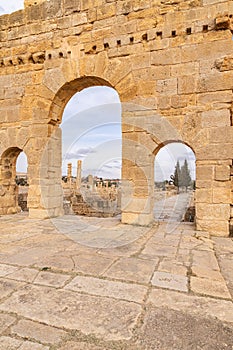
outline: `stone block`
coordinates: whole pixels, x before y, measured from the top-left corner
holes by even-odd
[[[171,79],[157,80],[157,89],[156,89],[159,94],[169,96],[169,95],[173,95],[177,94],[177,79],[175,78],[169,78]]]
[[[45,271],[41,271],[36,277],[34,281],[35,284],[50,286],[58,288],[62,288],[65,284],[70,278],[70,276],[68,275],[56,273],[49,272]]]
[[[77,276],[69,283],[65,287],[65,289],[77,292],[82,292],[94,295],[110,297],[117,299],[127,300],[131,302],[136,302],[138,303],[143,302],[144,297],[147,292],[147,288],[143,286],[126,283],[125,282],[109,281],[108,280],[91,277],[81,276]]]
[[[121,207],[123,211],[134,213],[145,213],[149,214],[151,210],[150,201],[150,199],[145,198],[130,198],[124,197],[123,196],[121,204],[122,203]]]
[[[127,212],[122,211],[122,220],[121,218],[122,223],[133,225],[149,226],[150,225],[154,222],[153,214],[142,214]]]
[[[71,291],[51,288],[47,287],[31,286],[30,285],[25,287],[9,298],[1,304],[1,309],[11,313],[13,311],[28,319],[33,319],[39,323],[52,325],[57,328],[71,329],[75,329],[87,335],[91,334],[108,341],[129,340],[132,336],[132,332],[136,324],[141,312],[141,306],[135,303],[125,301],[106,298],[77,293]],[[114,323],[114,333],[112,328]],[[61,308],[61,300],[63,301]],[[8,345],[4,347],[6,350]],[[87,321],[83,322],[84,318]],[[119,320],[116,324],[116,319]]]
[[[198,63],[194,62],[187,62],[189,63],[184,63],[180,64],[172,65],[170,69],[171,69],[171,75],[172,77],[176,77],[189,76],[189,75],[193,76],[194,74],[198,74],[199,68]]]
[[[233,87],[233,71],[227,71],[229,72],[215,73],[210,74],[206,75],[204,75],[200,77],[198,82],[197,91],[201,93],[208,92],[222,91],[227,90],[231,90]]]
[[[228,126],[224,127],[219,126],[219,127],[212,128],[209,131],[210,140],[214,140],[214,143],[218,143],[222,144],[227,143],[231,143],[231,140],[233,140],[233,128]],[[230,115],[228,118],[230,119]],[[233,152],[232,150],[232,154],[233,156]]]
[[[203,148],[196,151],[196,158],[200,160],[206,160],[213,161],[217,159],[220,161],[222,161],[232,159],[232,145],[229,143],[226,143],[222,144],[212,144],[201,147]]]
[[[153,65],[160,66],[172,64],[177,64],[181,63],[181,50],[178,48],[172,48],[174,49],[170,49],[153,52],[151,54],[151,64]]]
[[[212,189],[207,189],[197,188],[195,192],[195,202],[198,203],[213,203],[213,198]]]
[[[115,3],[109,3],[98,7],[97,10],[97,20],[99,20],[106,19],[115,15],[116,13],[116,7]]]
[[[46,209],[33,208],[29,207],[29,217],[33,219],[48,219],[49,217],[49,215]]]
[[[81,7],[80,0],[64,0],[63,7],[64,5],[64,10],[65,14],[71,14],[69,13],[80,11]]]
[[[232,93],[229,89],[229,91],[224,91],[212,92],[202,93],[197,95],[197,102],[201,104],[208,104],[212,105],[212,104],[220,102],[225,103],[231,103],[232,99]]]
[[[214,166],[212,165],[198,164],[197,162],[196,169],[196,178],[198,181],[202,180],[206,181],[210,181],[213,180],[214,174]]]
[[[196,221],[196,226],[197,230],[206,231],[210,233],[210,235],[217,236],[225,237],[229,237],[229,224],[228,219],[223,220],[219,220],[216,218],[210,220],[209,218],[205,219],[201,219],[197,218]]]
[[[151,279],[153,273],[157,262],[155,261],[150,261],[133,257],[128,258],[121,258],[110,267],[104,274],[105,278],[106,277],[139,283],[148,283]]]
[[[231,299],[231,296],[227,288],[225,281],[212,281],[211,279],[195,277],[191,277],[190,286],[192,291],[199,294],[212,296],[214,297],[226,299]]]
[[[231,204],[232,197],[231,196],[231,189],[225,188],[227,189],[221,188],[213,188],[213,203],[224,204]]]
[[[43,343],[50,344],[54,345],[60,342],[67,334],[65,331],[49,326],[28,320],[20,320],[18,323],[11,328],[11,333],[17,335],[22,338],[31,338]]]
[[[189,75],[187,76],[183,76],[178,78],[178,94],[188,94],[195,93],[196,91],[196,87],[197,83],[196,78],[194,75]]]
[[[229,204],[223,203],[225,204],[206,204],[198,203],[198,205],[196,207],[196,214],[197,218],[203,220],[203,219],[207,220],[211,219],[220,220],[228,220],[230,216],[230,208]]]
[[[140,55],[136,55],[131,58],[132,69],[140,69],[150,67],[150,53],[143,53]]]
[[[202,127],[208,127],[206,128],[215,127],[221,127],[230,126],[230,111],[228,110],[209,110],[211,111],[203,112],[201,113]]]
[[[168,289],[177,290],[183,292],[188,292],[188,278],[185,276],[181,275],[177,275],[166,272],[164,272],[156,271],[153,276],[153,277],[151,281],[152,285],[158,287]]]

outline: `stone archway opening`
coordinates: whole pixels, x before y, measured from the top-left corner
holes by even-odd
[[[27,187],[28,183],[27,173],[25,170],[17,173],[17,165],[21,165],[21,170],[23,170],[22,166],[24,162],[24,170],[27,163],[26,156],[22,149],[15,147],[10,147],[2,153],[0,160],[0,214],[13,214],[21,212],[23,209],[27,211],[27,198],[25,201],[26,203],[22,203],[27,196],[27,194],[19,197],[20,189],[23,185]],[[20,206],[20,201],[23,207]],[[26,193],[28,192],[26,188],[26,192],[24,191]],[[19,155],[22,154],[22,156]]]
[[[169,142],[159,146],[155,151],[154,174],[154,217],[156,221],[170,221],[179,222],[183,221],[188,222],[195,222],[195,201],[196,159],[194,152],[189,146],[181,142]]]
[[[50,133],[51,140],[59,138],[62,145],[61,168],[62,200],[63,209],[65,214],[73,214],[90,216],[105,217],[114,216],[120,214],[120,208],[121,204],[120,197],[122,137],[121,126],[121,105],[119,96],[116,90],[112,88],[109,84],[100,78],[90,77],[84,77],[66,84],[58,93],[50,110]],[[47,153],[51,152],[56,146],[52,140]]]
[[[18,187],[18,205],[21,209],[21,211],[25,212],[29,211],[27,203],[28,203],[28,192],[29,188],[28,171],[27,172],[28,165],[26,153],[22,151],[17,158],[16,165],[16,183]]]

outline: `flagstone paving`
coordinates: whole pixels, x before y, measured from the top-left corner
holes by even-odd
[[[189,350],[203,349],[233,350],[233,238],[209,237],[207,233],[195,231],[193,224],[175,222],[173,215],[171,222],[156,222],[153,227],[137,227],[121,224],[118,217],[102,219],[70,216],[49,220],[29,220],[25,214],[0,217],[0,350],[127,350],[176,350],[180,349]]]

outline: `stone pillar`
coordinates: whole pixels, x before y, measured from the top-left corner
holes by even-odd
[[[71,191],[72,183],[72,163],[68,163],[67,168],[67,182],[69,186],[69,187]]]
[[[197,157],[196,166],[196,191],[195,195],[196,211],[196,226],[198,230],[208,231],[211,235],[218,236],[229,236],[230,209],[231,201],[232,201],[231,194],[230,164],[230,161],[226,160],[219,161],[199,160]]]
[[[154,200],[153,192],[154,180],[154,156],[150,149],[141,144],[129,141],[125,139],[126,135],[123,134],[123,155],[128,155],[122,161],[122,173],[121,196],[122,223],[146,226],[151,225],[154,220],[153,212]]]
[[[16,162],[17,158],[21,151],[20,149],[14,147],[10,148],[4,152],[0,160],[0,215],[9,214],[13,214],[18,212],[21,210],[18,205],[18,187],[15,182],[16,174]]]
[[[80,193],[81,185],[81,179],[82,165],[82,161],[80,160],[78,160],[77,165],[77,169],[76,184],[76,190],[79,194]]]
[[[231,185],[231,196],[230,213],[229,230],[229,233],[232,238],[233,236],[233,162],[232,160],[232,164],[230,168]]]
[[[61,143],[61,130],[58,126],[49,137],[44,137],[44,140],[39,136],[34,136],[33,144],[28,144],[25,153],[28,154],[28,167],[29,189],[28,197],[29,217],[40,219],[51,217],[55,217],[63,215],[63,194],[61,178],[62,178],[62,172],[61,170],[62,166]],[[32,149],[32,145],[40,141],[41,146],[40,149]],[[41,134],[46,134],[46,125],[41,125]],[[44,146],[41,142],[44,141]]]
[[[88,183],[90,191],[93,191],[93,177],[94,176],[90,175],[88,177]]]

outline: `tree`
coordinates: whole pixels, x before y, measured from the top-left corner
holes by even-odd
[[[186,193],[187,191],[187,187],[190,186],[191,182],[191,178],[187,160],[185,159],[183,166],[181,168],[181,174],[180,185],[186,188]]]
[[[171,178],[174,185],[175,186],[177,187],[177,191],[179,194],[179,189],[181,185],[181,171],[179,162],[178,160],[175,168],[174,175],[171,175],[170,179]]]

